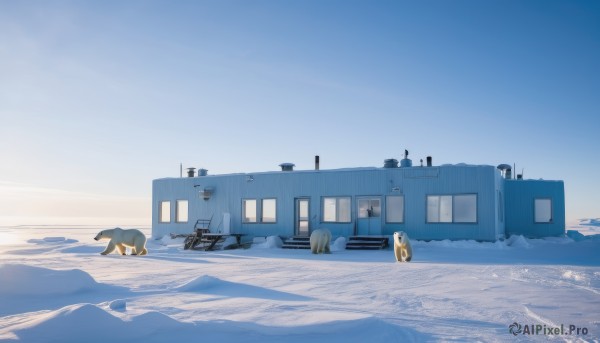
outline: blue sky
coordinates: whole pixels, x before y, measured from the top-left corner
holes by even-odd
[[[489,164],[511,163],[528,178],[561,179],[565,181],[568,221],[600,215],[600,161],[600,3],[596,1],[88,1],[0,1],[0,193],[0,225],[31,224],[87,224],[120,225],[150,224],[151,179],[179,175],[179,165],[208,168],[209,173],[250,172],[276,170],[281,162],[294,162],[299,170],[312,168],[314,154],[320,154],[322,169],[382,165],[385,158],[400,158],[406,148],[415,162],[431,154],[435,164],[454,163]]]

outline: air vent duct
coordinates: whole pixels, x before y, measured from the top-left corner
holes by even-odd
[[[503,175],[505,179],[511,179],[512,177],[512,168],[510,165],[506,164],[501,164],[497,166],[497,169],[499,169]]]
[[[398,166],[398,160],[394,159],[385,159],[384,162],[384,168],[397,168]]]
[[[412,167],[412,160],[408,159],[409,152],[407,151],[409,150],[405,150],[404,158],[400,161],[400,166],[403,167]]]

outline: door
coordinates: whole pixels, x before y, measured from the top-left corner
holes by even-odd
[[[381,235],[381,197],[357,197],[357,235]]]
[[[310,200],[307,198],[297,198],[295,202],[296,203],[295,208],[295,219],[296,235],[301,236],[309,236],[310,232],[309,227],[309,221],[310,215],[309,217]]]

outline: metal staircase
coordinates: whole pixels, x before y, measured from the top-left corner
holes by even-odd
[[[285,240],[283,245],[282,248],[287,249],[310,249],[310,237],[308,236],[294,236]]]
[[[386,236],[350,236],[346,245],[346,250],[377,250],[384,249],[388,248],[389,244],[389,238]]]

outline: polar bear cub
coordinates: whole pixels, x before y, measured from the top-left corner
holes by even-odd
[[[146,241],[145,235],[140,231],[136,229],[122,229],[118,227],[117,228],[104,230],[99,233],[94,239],[97,241],[104,239],[108,239],[110,240],[105,250],[100,254],[105,255],[112,253],[116,248],[121,255],[126,255],[126,247],[131,247],[131,255],[146,255],[148,252],[145,247]]]
[[[324,253],[329,254],[330,250],[331,232],[327,229],[317,229],[312,232],[310,236],[310,244],[311,250],[313,254],[317,254]]]
[[[399,232],[394,232],[393,236],[394,242],[394,252],[397,262],[409,262],[412,258],[412,248],[408,236],[405,232],[401,231]]]

